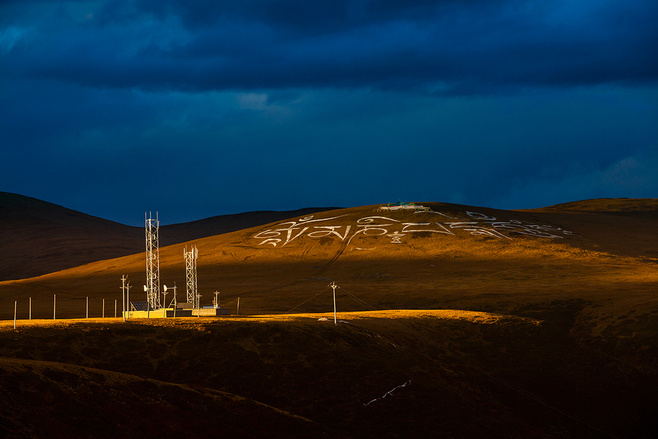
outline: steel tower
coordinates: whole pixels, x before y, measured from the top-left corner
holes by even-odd
[[[159,258],[159,221],[157,211],[155,219],[151,217],[150,211],[147,218],[145,213],[146,245],[146,280],[145,291],[147,294],[147,299],[150,309],[154,310],[161,308],[160,299]]]
[[[198,308],[199,304],[198,302],[197,289],[198,285],[197,280],[197,268],[198,250],[196,246],[192,246],[191,250],[188,252],[186,246],[184,249],[184,255],[186,266],[186,281],[187,303],[192,305],[193,308]]]

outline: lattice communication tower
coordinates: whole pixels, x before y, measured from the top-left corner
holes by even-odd
[[[150,211],[147,218],[145,213],[146,245],[146,280],[145,291],[147,294],[147,299],[150,309],[154,310],[161,308],[160,299],[159,258],[159,223],[158,214],[156,211],[156,217],[152,218]]]
[[[192,305],[193,309],[199,307],[197,292],[198,283],[197,282],[197,268],[198,250],[196,246],[192,246],[191,250],[188,252],[186,246],[184,249],[184,256],[186,264],[186,281],[187,303]]]

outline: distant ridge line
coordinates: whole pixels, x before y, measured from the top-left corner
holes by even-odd
[[[84,213],[32,197],[0,191],[0,247],[5,255],[0,261],[0,281],[24,279],[75,267],[89,263],[144,252],[144,232],[142,227],[131,226]],[[285,211],[260,211],[216,216],[195,221],[161,226],[161,245],[165,246],[235,231],[296,217],[334,209],[317,207]]]

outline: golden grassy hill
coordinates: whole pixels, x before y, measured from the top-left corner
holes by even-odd
[[[513,312],[534,303],[557,300],[591,302],[604,307],[616,303],[610,312],[643,313],[650,311],[644,304],[653,302],[649,292],[656,281],[656,254],[658,243],[655,218],[572,212],[557,213],[504,211],[427,202],[433,211],[422,213],[400,212],[376,212],[376,206],[336,210],[164,247],[160,249],[161,284],[178,285],[178,299],[184,300],[185,277],[183,247],[195,245],[199,248],[199,286],[203,304],[210,304],[215,290],[221,291],[221,299],[225,305],[233,304],[240,296],[243,313],[285,312],[297,306],[335,280],[342,288],[376,309],[416,308],[464,308],[497,312]],[[144,257],[144,253],[102,261],[30,279],[0,283],[0,318],[12,318],[14,300],[20,301],[20,315],[27,315],[27,297],[32,297],[34,317],[52,316],[52,295],[58,293],[58,316],[63,317],[84,317],[85,298],[90,297],[93,316],[100,316],[101,299],[106,298],[106,309],[114,300],[121,301],[120,275],[129,275],[133,286],[131,299],[143,300]],[[312,300],[298,311],[326,311],[329,301],[323,303]],[[346,310],[363,310],[365,305],[346,296],[340,305]],[[646,203],[655,210],[656,200]]]

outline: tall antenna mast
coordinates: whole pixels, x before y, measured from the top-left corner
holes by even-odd
[[[192,246],[191,250],[188,252],[186,246],[184,249],[184,255],[186,266],[186,281],[187,303],[192,305],[193,309],[198,307],[198,300],[197,291],[198,287],[197,276],[197,268],[198,250],[196,246]]]
[[[150,211],[147,218],[145,212],[146,246],[146,281],[145,290],[150,309],[158,309],[161,307],[160,302],[159,256],[159,221],[157,211],[155,219],[151,217]]]

